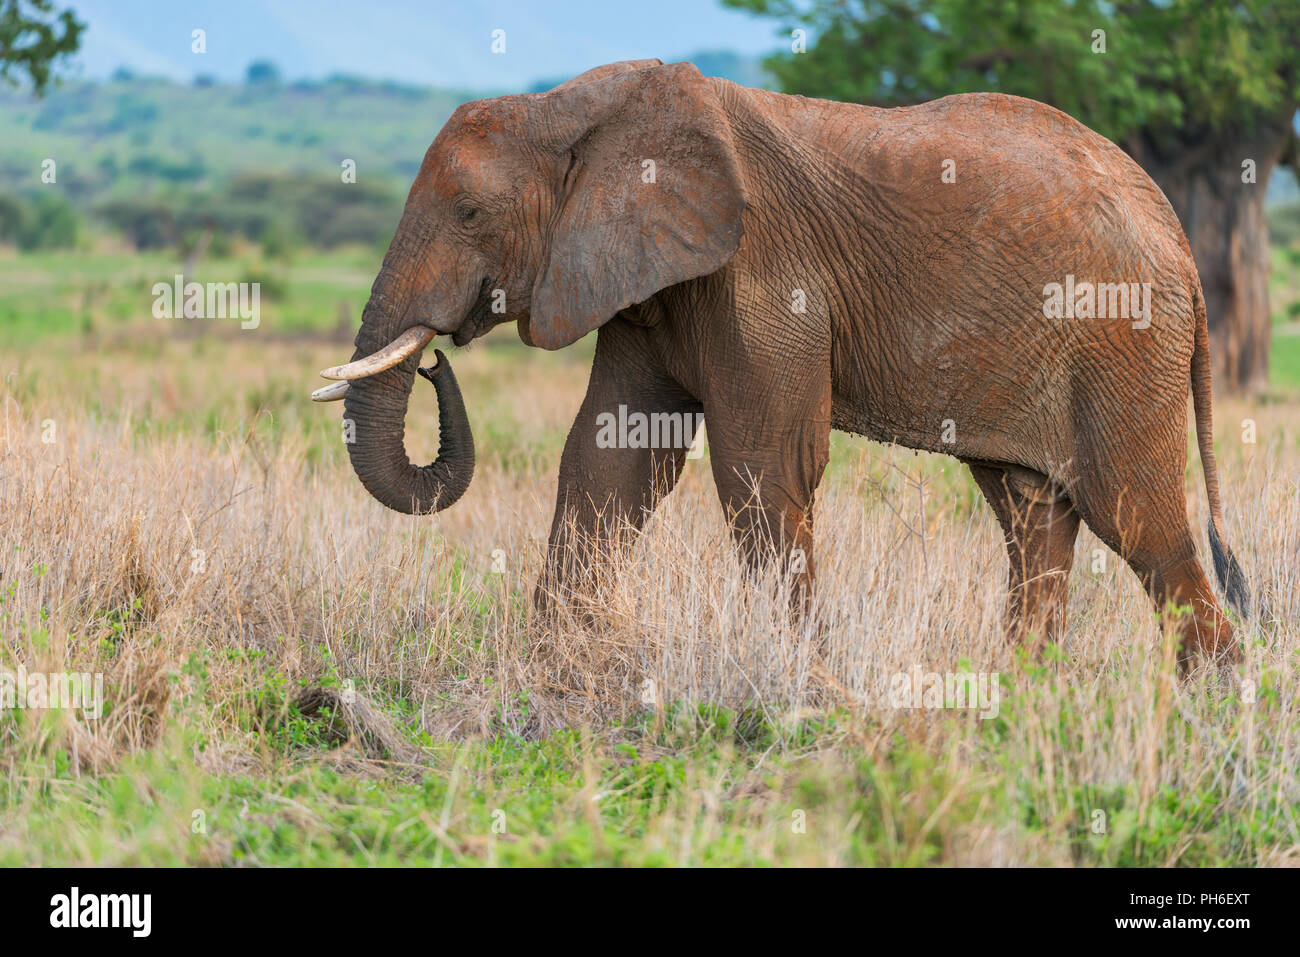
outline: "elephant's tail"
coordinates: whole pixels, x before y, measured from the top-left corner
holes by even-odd
[[[1212,408],[1212,376],[1206,307],[1198,281],[1192,289],[1195,324],[1195,337],[1190,373],[1197,436],[1210,510],[1209,539],[1216,576],[1230,606],[1245,619],[1250,614],[1250,597],[1244,574],[1236,558],[1226,543],[1223,531],[1221,496],[1213,443]]]

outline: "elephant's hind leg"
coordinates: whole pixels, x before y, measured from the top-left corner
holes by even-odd
[[[1060,642],[1065,630],[1068,580],[1080,519],[1069,499],[1054,487],[1046,475],[1017,467],[1006,468],[968,463],[975,480],[997,517],[1004,532],[1009,561],[1007,626],[1009,636],[1015,641]]]
[[[1110,548],[1124,558],[1142,582],[1159,611],[1169,604],[1190,606],[1191,612],[1178,624],[1181,635],[1180,663],[1186,668],[1194,655],[1235,657],[1238,652],[1232,627],[1223,615],[1211,585],[1197,557],[1193,535],[1187,517],[1182,472],[1171,466],[1161,473],[1169,478],[1154,481],[1136,470],[1117,467],[1080,482],[1078,505],[1088,526]]]

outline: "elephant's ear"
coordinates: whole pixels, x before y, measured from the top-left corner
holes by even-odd
[[[736,253],[742,235],[743,185],[731,128],[712,85],[689,63],[629,70],[551,92],[540,99],[549,140],[568,165],[533,294],[526,339],[541,348],[556,349],[572,343],[625,308],[669,286],[717,271]]]

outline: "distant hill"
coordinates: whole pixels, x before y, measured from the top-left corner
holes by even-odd
[[[103,84],[79,83],[52,90],[43,101],[11,91],[0,92],[0,185],[8,189],[40,184],[41,161],[55,158],[59,184],[72,196],[106,197],[174,187],[211,185],[241,171],[336,174],[345,158],[355,160],[359,176],[411,180],[433,136],[460,102],[483,94],[417,88],[338,77],[316,83],[245,85],[179,85],[155,79],[120,78]]]
[[[466,91],[434,90],[339,76],[321,82],[220,84],[200,78],[191,86],[121,73],[106,83],[73,83],[51,91],[43,101],[8,90],[0,92],[0,239],[27,249],[74,244],[87,224],[122,234],[140,248],[189,246],[203,233],[212,232],[218,243],[239,236],[284,247],[308,241],[320,245],[387,242],[400,215],[403,199],[432,139],[459,103],[485,94]],[[56,186],[42,183],[43,162],[55,160]],[[343,163],[355,163],[355,183],[343,184]]]

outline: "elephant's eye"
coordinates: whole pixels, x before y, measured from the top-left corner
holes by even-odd
[[[463,224],[469,224],[475,220],[479,212],[478,208],[467,204],[462,204],[457,207],[457,213],[459,220]]]

